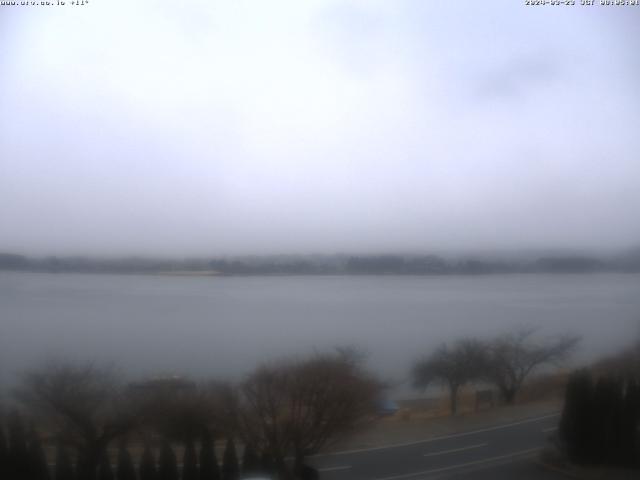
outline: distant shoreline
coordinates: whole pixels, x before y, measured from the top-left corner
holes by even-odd
[[[129,276],[188,278],[275,278],[298,277],[318,277],[363,278],[368,277],[385,278],[440,278],[473,277],[479,278],[486,277],[511,276],[532,276],[541,275],[564,276],[587,275],[591,276],[606,275],[640,275],[640,271],[605,270],[582,272],[516,271],[506,272],[468,273],[461,272],[453,273],[411,274],[387,273],[254,273],[234,274],[215,272],[186,271],[144,272],[129,271],[123,272],[101,271],[57,271],[0,269],[0,274],[31,274],[64,275]]]
[[[171,276],[185,276],[189,277],[196,276],[223,276],[223,273],[215,270],[201,270],[203,271],[195,270],[178,270],[174,271],[165,271],[155,272],[154,275]]]
[[[165,259],[136,257],[120,258],[63,257],[45,257],[35,258],[12,253],[0,253],[0,271],[17,271],[51,273],[77,273],[148,274],[170,276],[280,276],[372,275],[379,276],[390,275],[419,276],[476,275],[542,273],[562,274],[571,273],[640,273],[640,248],[615,255],[603,256],[583,254],[549,254],[536,256],[532,255],[471,255],[452,257],[432,255],[286,255],[177,259]]]

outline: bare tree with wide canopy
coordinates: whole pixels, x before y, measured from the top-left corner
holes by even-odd
[[[22,385],[17,391],[17,397],[34,415],[38,416],[67,443],[75,447],[78,451],[79,465],[79,477],[88,480],[95,480],[97,468],[104,452],[111,442],[127,433],[135,427],[139,420],[139,413],[131,402],[125,400],[125,391],[115,370],[109,367],[99,367],[91,364],[80,366],[71,364],[53,363],[28,373],[24,376]]]
[[[373,417],[375,402],[381,390],[381,384],[363,370],[354,356],[343,351],[333,354],[318,354],[306,360],[285,362],[259,368],[240,387],[240,428],[245,441],[266,451],[273,459],[282,478],[291,478],[302,468],[305,457],[319,451],[333,440],[352,431],[364,422]],[[287,456],[293,456],[294,462],[292,469],[286,462]]]
[[[503,400],[507,403],[513,403],[525,380],[534,370],[543,365],[558,365],[569,357],[580,340],[580,337],[572,335],[563,335],[554,339],[540,340],[535,340],[534,335],[537,329],[530,327],[521,327],[516,330],[501,336],[489,343],[487,350],[487,355],[485,375],[486,379],[496,385]]]
[[[456,415],[458,407],[457,399],[459,389],[466,384],[477,379],[482,375],[486,358],[484,344],[475,339],[460,339],[451,346],[444,344],[429,356],[419,361],[414,365],[412,373],[414,386],[421,389],[425,389],[430,385],[435,383],[444,385],[449,389],[451,414]]]

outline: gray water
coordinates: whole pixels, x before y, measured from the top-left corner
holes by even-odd
[[[608,274],[582,275],[515,275],[420,277],[405,276],[249,277],[193,277],[7,273],[0,273],[0,382],[10,383],[17,373],[52,358],[117,363],[130,377],[159,373],[187,374],[199,377],[237,378],[262,361],[351,343],[368,351],[368,366],[393,382],[406,379],[412,362],[441,343],[467,334],[486,337],[523,324],[537,326],[541,336],[552,336],[565,332],[580,333],[584,338],[574,364],[615,350],[640,337],[640,276]]]

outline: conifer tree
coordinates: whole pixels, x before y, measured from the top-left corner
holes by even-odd
[[[139,472],[139,476],[140,480],[157,480],[157,473],[156,460],[152,450],[148,444],[145,445],[141,458]]]
[[[32,428],[30,432],[28,445],[29,465],[30,474],[29,477],[32,480],[49,480],[50,476],[46,458],[40,439],[34,428]]]
[[[571,375],[567,387],[564,408],[560,423],[560,437],[564,444],[570,460],[577,463],[602,465],[631,466],[638,463],[638,428],[640,420],[640,388],[635,380],[622,381],[620,377],[609,375],[600,377],[594,385],[591,375],[584,370]]]
[[[65,447],[59,442],[58,443],[56,449],[56,462],[54,470],[54,480],[74,480],[74,472],[72,463],[67,451]]]
[[[182,480],[198,480],[198,476],[197,457],[195,448],[194,443],[190,438],[186,443],[183,457],[183,461]]]
[[[165,441],[162,446],[159,459],[159,465],[158,480],[178,480],[179,477],[178,473],[176,457],[168,441]]]
[[[261,463],[257,453],[253,446],[249,442],[244,449],[242,461],[242,475],[246,477],[247,476],[258,475],[261,471]]]
[[[262,452],[261,461],[261,471],[266,475],[275,475],[275,468],[273,459],[271,455],[266,450]]]
[[[625,412],[625,382],[619,375],[611,378],[611,411],[610,415],[611,421],[609,444],[607,446],[607,451],[608,463],[615,465],[622,465],[624,462],[624,432]]]
[[[8,419],[8,460],[7,464],[8,470],[8,478],[19,480],[24,480],[28,479],[29,473],[29,456],[25,432],[21,416],[16,412],[12,412]]]
[[[591,408],[593,387],[590,374],[585,370],[580,370],[570,375],[566,389],[565,402],[560,422],[559,431],[560,437],[565,446],[570,460],[577,463],[586,463],[590,458],[593,448]]]
[[[234,442],[230,437],[226,442],[225,450],[223,455],[222,476],[222,480],[239,480],[239,467],[237,455]]]
[[[624,400],[622,420],[621,423],[622,464],[631,467],[640,466],[640,440],[638,431],[640,427],[640,383],[635,379],[630,379],[627,384]]]
[[[102,455],[100,461],[98,469],[98,480],[114,480],[114,475],[110,459],[107,451],[105,450]]]
[[[621,385],[618,380],[610,376],[605,376],[598,379],[594,388],[591,415],[589,424],[591,428],[591,453],[589,461],[596,464],[615,464],[619,462],[620,440],[620,421],[619,417],[622,411],[622,400]]]
[[[4,427],[0,419],[0,478],[7,478],[8,472],[7,473],[8,450],[4,429]]]
[[[210,433],[206,430],[202,436],[200,455],[199,461],[200,465],[199,474],[199,480],[220,480],[220,471],[215,452],[214,443]]]
[[[125,444],[121,444],[119,448],[118,454],[117,475],[117,480],[136,480],[136,474],[132,459],[130,454],[127,449]]]

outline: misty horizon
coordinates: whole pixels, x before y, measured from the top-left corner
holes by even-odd
[[[0,183],[1,251],[32,255],[181,256],[354,252],[414,252],[565,249],[612,251],[639,245],[640,225],[637,218],[640,139],[635,133],[640,97],[636,89],[640,64],[630,48],[640,10],[633,8],[528,9],[515,2],[457,5],[408,1],[396,2],[281,1],[268,6],[258,2],[221,3],[196,1],[178,9],[172,2],[96,2],[77,8],[2,8],[0,36],[4,45],[0,83]]]
[[[319,250],[268,251],[226,252],[201,252],[192,254],[172,253],[157,254],[141,251],[127,251],[120,253],[62,251],[58,252],[52,251],[30,252],[23,249],[0,249],[0,255],[15,255],[31,259],[62,258],[104,261],[134,259],[147,260],[180,261],[218,259],[285,259],[308,258],[342,258],[363,256],[368,257],[382,257],[386,256],[404,258],[428,257],[432,256],[450,260],[470,258],[488,259],[523,260],[544,257],[581,257],[604,258],[634,256],[640,253],[640,242],[622,246],[596,247],[587,248],[571,247],[524,248],[524,247],[448,249],[370,249],[325,251]]]

